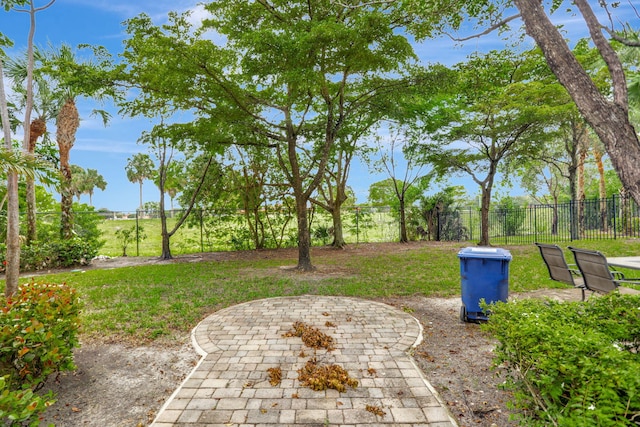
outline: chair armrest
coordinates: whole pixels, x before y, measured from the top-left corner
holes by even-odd
[[[629,278],[627,279],[623,279],[615,280],[615,282],[620,283],[624,283],[635,284],[640,285],[640,278]]]
[[[625,278],[624,273],[621,272],[616,270],[611,269],[610,271],[614,277],[615,280],[624,280]],[[635,279],[631,279],[629,280],[633,280]]]

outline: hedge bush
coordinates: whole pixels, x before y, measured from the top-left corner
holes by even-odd
[[[614,294],[593,298],[581,303],[566,303],[528,299],[492,305],[490,320],[483,328],[491,332],[499,341],[496,350],[495,364],[505,366],[511,376],[504,385],[515,393],[513,403],[524,426],[637,426],[640,415],[640,296]]]
[[[70,267],[78,265],[87,265],[98,254],[99,246],[94,242],[77,238],[63,241],[36,242],[32,245],[24,245],[21,247],[20,266],[21,271],[36,271],[45,269],[56,268]],[[0,272],[5,271],[6,244],[0,244]]]
[[[80,305],[75,290],[66,285],[49,284],[32,282],[28,284],[21,285],[15,295],[3,302],[0,314],[0,420],[5,425],[20,425],[24,422],[37,426],[39,414],[54,401],[52,395],[39,396],[33,392],[41,388],[49,375],[57,372],[75,369],[72,350],[80,344],[78,338]]]

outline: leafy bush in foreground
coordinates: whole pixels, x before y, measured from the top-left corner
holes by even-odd
[[[518,409],[522,424],[529,426],[635,426],[640,417],[640,296],[620,295],[616,293],[602,297],[593,297],[582,303],[565,303],[530,299],[493,305],[490,320],[484,327],[498,339],[495,364],[504,364],[511,375],[505,386],[514,391],[514,405]]]
[[[5,425],[21,425],[22,421],[34,425],[38,424],[38,415],[53,402],[53,395],[39,396],[33,393],[41,388],[49,375],[56,372],[74,369],[73,349],[78,346],[79,315],[80,307],[75,291],[68,286],[32,282],[21,286],[16,294],[4,303],[0,312],[0,421]]]

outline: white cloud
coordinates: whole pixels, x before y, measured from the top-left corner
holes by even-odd
[[[188,9],[190,12],[190,16],[189,21],[192,25],[197,26],[201,24],[203,20],[211,18],[211,14],[205,10],[203,4],[199,4],[196,6]]]
[[[73,148],[74,152],[80,151],[87,152],[105,153],[124,154],[132,154],[144,151],[144,148],[131,141],[121,141],[109,139],[87,138],[82,138],[77,140],[77,141]]]

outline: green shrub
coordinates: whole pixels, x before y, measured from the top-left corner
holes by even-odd
[[[122,228],[118,227],[115,231],[115,235],[122,249],[122,256],[128,256],[126,251],[129,244],[136,242],[139,243],[147,237],[142,226],[136,226],[135,224],[128,228]]]
[[[57,242],[51,245],[53,254],[56,254],[54,267],[68,267],[78,265],[87,265],[97,255],[100,246],[96,246],[94,241],[81,239],[77,237],[69,240]]]
[[[328,242],[333,232],[334,231],[329,229],[331,228],[325,225],[321,225],[312,230],[312,237],[315,239],[320,240],[322,245],[327,245]]]
[[[51,393],[45,396],[40,396],[34,393],[31,389],[19,390],[11,390],[7,382],[7,376],[0,378],[0,418],[6,426],[10,426],[14,425],[19,426],[26,422],[30,425],[39,425],[38,414],[42,413],[47,407],[54,403],[53,397]]]
[[[4,302],[0,315],[0,396],[0,419],[7,425],[17,422],[28,422],[32,425],[37,425],[37,417],[52,401],[52,396],[38,397],[32,393],[43,386],[48,376],[56,372],[74,370],[73,349],[78,346],[79,315],[80,305],[75,290],[65,285],[48,284],[32,282],[21,286],[14,296]]]
[[[92,259],[98,254],[99,246],[96,246],[95,241],[74,238],[69,240],[45,242],[35,242],[30,245],[25,245],[21,246],[20,267],[21,271],[36,271],[45,269],[67,267],[89,264]],[[5,270],[6,245],[0,243],[0,272]]]
[[[504,364],[511,375],[505,386],[514,391],[514,403],[524,424],[530,426],[556,425],[561,426],[632,426],[640,416],[640,296],[614,294],[592,298],[582,303],[565,303],[529,299],[516,302],[498,303],[492,306],[490,320],[484,327],[498,339],[495,364]]]

